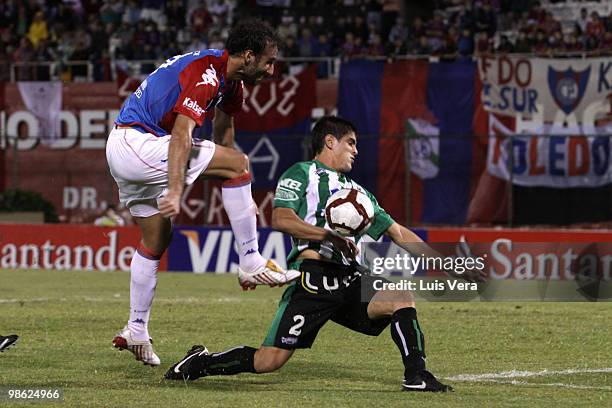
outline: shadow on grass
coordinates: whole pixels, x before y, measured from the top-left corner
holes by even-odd
[[[301,383],[300,390],[306,390],[305,383],[314,381],[319,382],[326,379],[350,382],[352,380],[361,382],[365,380],[358,371],[349,369],[340,365],[323,362],[290,361],[284,368],[274,373],[258,375],[252,374],[241,374],[237,376],[213,376],[187,382],[181,381],[161,380],[159,384],[173,388],[178,387],[182,388],[187,386],[191,389],[197,389],[215,391],[234,391],[238,390],[248,392],[292,391],[296,381]],[[365,391],[370,392],[375,391],[388,392],[388,390],[380,390],[381,384],[373,383],[371,388],[362,390],[351,390],[351,392]],[[314,389],[311,391],[338,390],[330,385],[329,387],[323,385]]]

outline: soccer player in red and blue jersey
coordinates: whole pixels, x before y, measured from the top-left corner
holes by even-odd
[[[142,233],[142,239],[131,262],[130,313],[128,323],[112,340],[115,347],[131,351],[139,361],[154,366],[160,365],[160,359],[154,352],[148,330],[149,317],[157,280],[156,275],[160,260],[170,242],[172,227],[171,218],[179,214],[183,186],[191,184],[202,174],[224,178],[222,197],[239,249],[239,280],[249,279],[273,285],[286,283],[300,275],[297,271],[284,271],[274,261],[264,259],[259,252],[256,231],[256,207],[251,194],[251,179],[247,156],[233,149],[234,127],[232,116],[241,110],[243,102],[243,82],[253,84],[273,74],[279,40],[274,30],[262,21],[253,19],[241,22],[230,32],[225,49],[196,51],[170,58],[147,77],[125,102],[108,139],[106,153],[111,173],[118,184],[120,200],[130,211]],[[206,115],[214,111],[213,138],[219,145],[207,140],[199,140],[192,137],[194,129],[203,125]]]

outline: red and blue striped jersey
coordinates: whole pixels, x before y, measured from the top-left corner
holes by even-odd
[[[242,81],[229,80],[226,78],[228,55],[227,50],[206,50],[192,52],[172,57],[163,63],[143,81],[137,89],[127,98],[120,111],[116,121],[117,125],[130,125],[158,136],[170,134],[178,114],[186,115],[195,121],[198,127],[202,125],[208,111],[212,110],[215,106],[231,116],[241,110],[243,102],[243,94]]]

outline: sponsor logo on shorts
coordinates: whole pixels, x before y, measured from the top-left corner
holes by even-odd
[[[187,96],[184,100],[182,105],[195,113],[199,116],[200,116],[206,111],[201,107],[200,107],[198,103],[194,100],[188,97]]]
[[[290,336],[288,337],[281,337],[281,343],[289,345],[293,345],[296,344],[298,339],[296,337]]]

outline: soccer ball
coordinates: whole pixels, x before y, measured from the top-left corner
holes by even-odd
[[[356,189],[341,189],[330,196],[326,204],[325,213],[327,224],[335,231],[344,236],[357,236],[365,233],[371,222],[374,216],[374,209],[370,200],[366,194]]]

